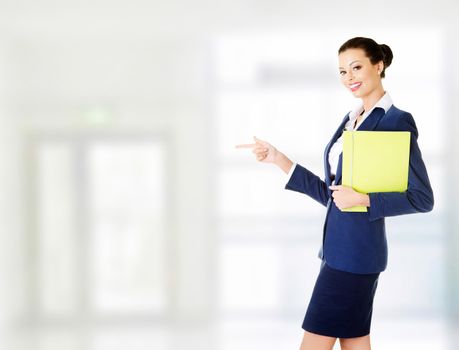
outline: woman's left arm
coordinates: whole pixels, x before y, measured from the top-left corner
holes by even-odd
[[[384,192],[368,193],[370,205],[368,209],[370,222],[384,217],[401,215],[419,212],[428,212],[432,210],[434,205],[434,197],[422,155],[417,142],[418,134],[415,122],[411,114],[406,113],[401,116],[396,129],[402,131],[411,131],[410,144],[409,173],[408,176],[408,189],[404,192]]]

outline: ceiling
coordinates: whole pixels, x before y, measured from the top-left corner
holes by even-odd
[[[65,36],[95,36],[123,38],[158,36],[176,36],[185,37],[198,34],[205,35],[222,31],[278,30],[286,28],[307,28],[311,30],[321,30],[329,28],[348,30],[366,30],[372,27],[420,25],[418,26],[455,26],[458,5],[451,0],[435,1],[419,0],[374,2],[360,0],[346,3],[337,0],[311,3],[303,0],[225,0],[218,1],[200,0],[189,1],[167,0],[160,1],[136,0],[87,0],[69,1],[47,0],[0,0],[0,36],[54,37]]]

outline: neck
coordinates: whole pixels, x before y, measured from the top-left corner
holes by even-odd
[[[381,84],[377,89],[374,90],[370,93],[362,98],[363,106],[364,106],[364,110],[367,111],[371,110],[376,103],[384,96],[385,92]]]

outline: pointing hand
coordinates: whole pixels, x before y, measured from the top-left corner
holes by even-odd
[[[267,142],[259,139],[254,136],[255,143],[251,144],[241,144],[234,146],[237,148],[252,148],[252,153],[254,153],[258,161],[268,163],[272,163],[274,162],[278,152],[276,148]]]

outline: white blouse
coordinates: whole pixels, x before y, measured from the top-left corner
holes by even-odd
[[[354,109],[349,112],[349,119],[345,126],[345,130],[357,130],[363,122],[371,113],[376,107],[380,107],[387,111],[393,104],[392,100],[389,94],[386,91],[382,98],[375,104],[371,110],[367,111],[363,114],[361,119],[359,123],[354,127],[355,122],[357,118],[363,110],[363,104],[360,102]],[[328,160],[330,165],[330,170],[332,175],[336,175],[336,173],[340,155],[342,153],[343,145],[342,134],[330,148]],[[287,175],[287,180],[289,180],[296,166],[295,162],[290,169],[289,173]],[[336,184],[334,180],[332,184]]]

